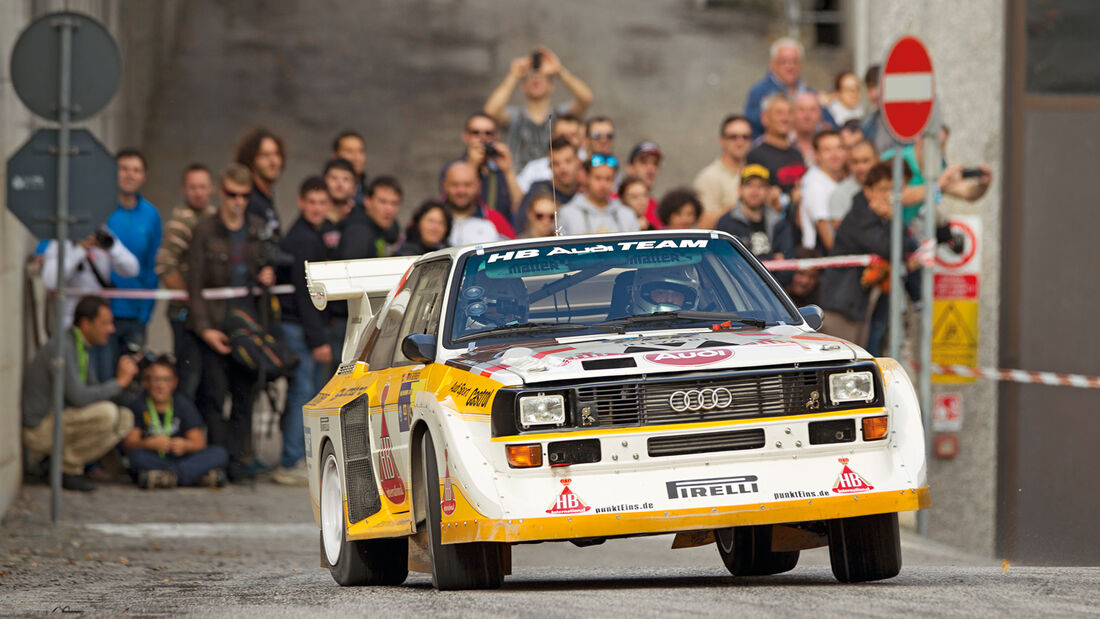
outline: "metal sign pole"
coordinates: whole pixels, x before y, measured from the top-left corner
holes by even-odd
[[[931,347],[934,291],[933,280],[933,266],[929,265],[922,268],[921,287],[922,310],[921,317],[919,392],[925,436],[926,462],[931,460],[931,446],[932,426]],[[931,243],[931,254],[935,257],[936,247],[936,210],[938,198],[938,182],[940,162],[939,123],[930,124],[924,139],[924,169],[923,174],[925,182],[924,217],[924,235],[926,242]],[[928,510],[917,511],[917,530],[920,535],[927,535],[928,519]]]
[[[903,176],[902,167],[903,163],[902,152],[903,144],[895,142],[893,158],[893,179],[891,233],[891,265],[889,301],[889,357],[900,360],[901,343],[903,338],[902,311],[905,290],[904,286],[905,264],[902,254],[902,237],[903,215],[902,198]]]
[[[68,205],[71,93],[72,37],[75,24],[68,17],[58,17],[54,26],[60,29],[60,73],[58,107],[59,129],[57,151],[58,173],[57,188],[57,240],[58,259],[55,305],[55,327],[54,334],[59,344],[55,352],[54,366],[53,445],[50,468],[51,490],[51,521],[56,524],[60,517],[64,396],[65,356],[65,318],[64,269],[69,220]]]

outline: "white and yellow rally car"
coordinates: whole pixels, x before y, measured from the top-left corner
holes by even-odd
[[[815,306],[797,309],[761,264],[733,236],[711,231],[664,231],[485,243],[415,257],[307,264],[307,280],[315,305],[345,299],[350,307],[342,367],[304,411],[311,500],[320,532],[322,562],[341,585],[401,584],[410,570],[430,573],[437,589],[496,588],[511,569],[511,544],[567,540],[583,547],[616,537],[676,533],[672,548],[712,544],[734,575],[765,575],[792,570],[802,549],[829,545],[834,575],[845,583],[895,577],[901,565],[897,512],[930,506],[920,411],[909,377],[893,359],[873,358],[858,346],[816,333],[822,314]]]

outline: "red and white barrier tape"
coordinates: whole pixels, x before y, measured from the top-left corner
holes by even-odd
[[[1001,381],[1031,384],[1042,384],[1056,386],[1065,386],[1083,388],[1100,388],[1100,377],[1089,376],[1077,374],[1065,374],[1049,372],[1028,371],[1015,369],[977,368],[958,365],[951,365],[931,364],[933,374],[992,379]]]
[[[834,268],[841,267],[864,267],[884,259],[876,255],[866,255],[855,255],[824,257],[820,258],[763,260],[762,265],[770,271],[792,271],[804,269]]]
[[[64,291],[67,296],[78,297],[89,294],[93,294],[110,299],[147,299],[184,300],[188,299],[188,293],[183,290],[157,289],[125,289],[113,288],[96,291],[91,291],[79,289],[68,289]],[[261,292],[260,288],[232,287],[207,289],[203,291],[203,298],[209,300],[221,300],[244,297],[250,294],[258,296]],[[272,286],[269,291],[273,294],[285,294],[293,292],[295,286],[288,284]]]

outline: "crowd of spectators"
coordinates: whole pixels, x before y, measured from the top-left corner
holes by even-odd
[[[471,110],[455,143],[456,158],[442,163],[437,187],[417,189],[426,196],[404,227],[398,220],[407,192],[394,175],[367,176],[365,137],[351,129],[336,134],[327,160],[297,186],[299,216],[287,226],[280,220],[273,189],[285,171],[286,147],[280,135],[261,127],[242,137],[232,162],[215,172],[201,162],[182,170],[182,201],[163,226],[157,209],[141,195],[147,161],[137,149],[118,152],[119,207],[97,234],[69,245],[65,266],[57,264],[55,243],[42,245],[44,280],[52,287],[60,267],[66,286],[90,293],[67,307],[68,327],[40,350],[29,366],[23,394],[24,441],[28,450],[44,456],[52,442],[48,359],[61,345],[67,358],[64,469],[65,488],[92,489],[84,468],[119,444],[136,482],[148,488],[249,481],[268,468],[257,460],[251,445],[253,407],[268,378],[236,359],[227,322],[235,315],[251,316],[284,341],[299,361],[288,376],[281,459],[270,475],[279,483],[305,484],[302,408],[340,364],[347,309],[341,302],[317,311],[305,287],[304,262],[417,255],[447,247],[508,238],[694,228],[728,231],[760,260],[871,253],[888,259],[892,169],[886,160],[894,147],[877,110],[878,67],[869,68],[862,83],[852,71],[841,71],[825,93],[802,81],[803,47],[786,37],[773,43],[766,75],[750,88],[743,108],[717,121],[718,155],[687,184],[654,194],[666,153],[651,139],[621,150],[615,143],[616,122],[607,115],[586,115],[596,95],[547,47],[511,61],[509,72],[478,110]],[[777,279],[799,305],[819,303],[826,312],[824,329],[878,353],[882,350],[889,279],[879,270],[854,267],[777,273]],[[116,298],[108,302],[94,293],[114,288],[153,289],[159,285],[190,294],[167,305],[175,355],[147,361],[141,374],[131,354],[142,349],[154,301]],[[920,172],[923,144],[902,147],[907,183],[902,199],[905,223],[911,223],[928,199]],[[992,172],[985,165],[964,177],[961,166],[948,166],[938,181],[939,193],[974,200],[989,187]],[[203,289],[292,284],[295,292],[278,297],[203,298]],[[918,303],[916,235],[906,231],[907,293]],[[570,99],[556,107],[550,100],[560,80]],[[509,105],[516,89],[522,91],[522,104]]]

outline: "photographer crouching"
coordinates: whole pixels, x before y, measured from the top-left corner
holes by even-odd
[[[256,282],[266,286],[274,285],[275,275],[272,266],[265,266],[265,225],[263,219],[245,212],[252,189],[251,172],[241,164],[230,164],[219,175],[221,203],[217,213],[202,220],[196,226],[188,258],[189,270],[188,287],[191,309],[187,325],[202,341],[202,373],[196,404],[208,427],[210,444],[224,446],[229,458],[227,471],[230,482],[248,482],[251,476],[244,466],[251,442],[253,405],[256,393],[257,376],[254,370],[234,360],[226,323],[233,309],[239,308],[254,312],[256,301],[250,296],[226,300],[202,298],[202,290],[211,288],[249,286]],[[223,403],[228,392],[232,401],[229,419],[223,417]]]
[[[142,371],[142,384],[144,390],[128,402],[128,408],[134,412],[134,425],[121,444],[129,457],[131,474],[139,486],[145,489],[200,485],[216,487],[224,485],[228,454],[221,445],[206,446],[205,425],[194,404],[177,392],[178,382],[174,359],[162,354],[148,362]]]

